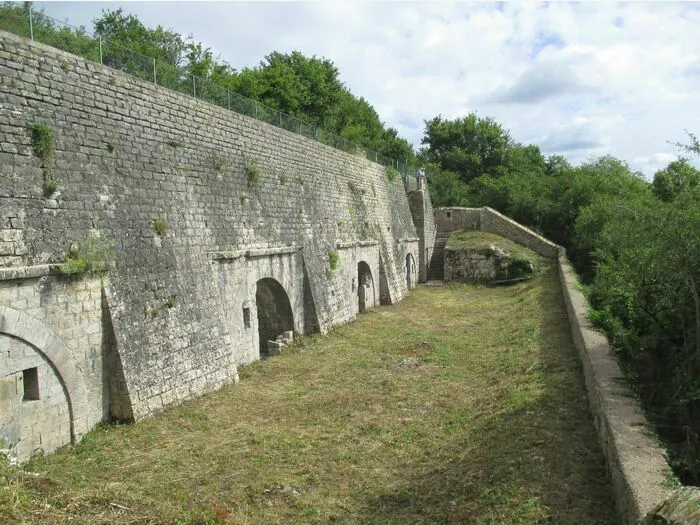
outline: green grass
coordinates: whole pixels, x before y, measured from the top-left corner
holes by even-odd
[[[134,425],[99,427],[79,445],[32,461],[25,467],[37,476],[4,467],[5,487],[0,490],[0,521],[39,523],[511,523],[601,524],[616,523],[610,489],[585,396],[580,367],[571,339],[555,270],[550,266],[532,281],[497,289],[454,283],[439,287],[418,287],[399,305],[377,308],[325,336],[305,337],[287,353],[240,369],[241,382]]]
[[[512,254],[514,259],[532,261],[536,273],[543,269],[543,263],[544,259],[531,250],[515,242],[493,233],[481,231],[467,230],[457,230],[449,236],[445,249],[457,250],[462,249],[470,249],[484,247],[488,247],[494,245],[504,251]]]

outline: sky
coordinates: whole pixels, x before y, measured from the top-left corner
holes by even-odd
[[[91,21],[105,10],[121,6],[148,26],[160,25],[200,41],[237,69],[258,64],[268,53],[298,51],[332,60],[339,70],[341,79],[355,95],[364,97],[374,106],[382,120],[419,149],[426,121],[438,115],[452,119],[473,111],[500,122],[517,142],[537,144],[545,155],[564,154],[574,165],[604,154],[614,155],[649,177],[681,154],[674,142],[688,143],[684,129],[700,135],[700,3],[682,2],[566,2],[361,2],[317,1],[313,2],[102,2],[35,2],[48,16],[92,29]]]

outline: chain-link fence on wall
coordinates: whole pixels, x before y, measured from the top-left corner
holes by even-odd
[[[139,53],[103,37],[99,34],[92,35],[83,27],[75,27],[35,11],[27,4],[6,3],[0,6],[0,29],[43,43],[124,72],[139,78],[197,98],[238,113],[243,114],[295,133],[300,134],[346,152],[364,156],[369,160],[397,170],[402,174],[407,187],[415,184],[415,178],[406,162],[387,157],[377,152],[362,147],[348,140],[234,92],[215,82],[192,75],[179,68]]]

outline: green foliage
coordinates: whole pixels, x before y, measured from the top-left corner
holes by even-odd
[[[340,259],[340,257],[338,251],[331,251],[328,256],[329,262],[329,266],[331,271],[335,271],[337,269]]]
[[[34,155],[42,160],[43,176],[43,196],[47,198],[51,197],[57,189],[57,185],[52,176],[52,164],[55,145],[55,133],[48,125],[41,123],[34,123],[28,126],[31,133],[32,147]]]
[[[252,159],[248,158],[244,158],[244,170],[247,180],[248,186],[253,186],[257,184],[260,180],[260,169],[256,162]]]
[[[507,278],[514,279],[529,276],[533,274],[533,263],[529,258],[514,252],[511,256],[511,260],[506,271]]]
[[[387,168],[386,166],[386,175],[389,181],[391,182],[395,180],[400,174],[397,169],[392,166],[388,166]]]
[[[168,139],[165,144],[173,148],[178,148],[182,146],[183,144],[182,142],[175,139]]]
[[[152,223],[153,230],[158,236],[162,237],[166,235],[168,228],[167,222],[160,218],[156,218]]]
[[[115,147],[113,143],[109,141],[105,141],[105,144],[106,148],[109,153],[113,153],[115,151]]]
[[[51,179],[52,180],[45,181],[44,186],[43,192],[43,196],[46,198],[50,198],[55,193],[57,189],[57,185],[56,181]]]
[[[655,196],[661,200],[668,202],[676,200],[680,195],[700,185],[700,172],[688,163],[687,159],[680,159],[669,164],[666,168],[655,173],[652,185],[652,190]]]
[[[31,138],[33,151],[36,156],[46,162],[53,154],[55,145],[55,133],[48,125],[41,123],[34,123],[29,126],[32,136]]]
[[[671,462],[684,483],[700,483],[700,172],[682,158],[656,173],[652,185],[619,160],[607,155],[573,167],[562,156],[543,157],[536,147],[513,143],[499,124],[471,116],[451,122],[438,118],[428,122],[421,159],[426,164],[434,205],[491,206],[564,246],[582,281],[594,310],[590,314],[593,323],[607,334],[642,403],[669,448]],[[689,153],[700,154],[697,138],[689,133],[690,143],[680,147]]]
[[[103,273],[107,270],[107,262],[114,259],[113,246],[111,242],[92,237],[88,237],[71,246],[64,262],[60,268],[61,273],[72,276],[91,275],[95,275]]]
[[[464,117],[450,121],[438,116],[426,122],[425,135],[421,143],[427,145],[425,152],[427,160],[438,164],[441,170],[452,171],[465,183],[482,175],[496,177],[500,175],[498,168],[502,166],[511,141],[509,133],[499,124],[491,118],[480,118],[473,112]]]

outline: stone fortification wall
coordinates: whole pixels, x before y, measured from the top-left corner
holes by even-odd
[[[435,214],[435,221],[438,232],[448,232],[465,229],[470,230],[479,230],[481,225],[481,208],[445,207],[436,209]]]
[[[401,179],[389,181],[384,167],[301,136],[145,82],[57,50],[0,31],[0,267],[18,269],[5,275],[7,289],[19,289],[28,296],[43,285],[36,280],[19,278],[38,265],[63,262],[71,247],[91,238],[109,246],[115,265],[103,290],[103,305],[117,359],[110,358],[119,377],[103,402],[112,416],[137,419],[235,380],[237,365],[259,358],[257,294],[262,281],[279,284],[292,312],[293,328],[300,332],[323,331],[353,318],[359,311],[358,288],[361,279],[371,291],[373,304],[398,302],[409,290],[411,269],[406,267],[406,259],[418,260],[419,242]],[[93,394],[89,372],[94,366],[90,348],[107,344],[94,333],[93,342],[59,336],[74,358],[83,393]],[[42,159],[34,153],[32,125],[45,124],[55,135],[55,149]],[[83,301],[80,284],[65,282],[67,303]],[[38,315],[50,330],[69,320]],[[44,197],[46,173],[56,182],[56,192]],[[9,365],[0,363],[0,379],[13,374]],[[6,295],[0,295],[0,308],[11,304]],[[25,313],[22,303],[12,308]],[[61,283],[67,278],[50,276]]]
[[[493,209],[488,207],[481,208],[480,230],[498,234],[522,245],[545,257],[554,258],[558,256],[560,247],[533,231],[525,227]]]
[[[419,249],[419,257],[416,261],[419,269],[419,274],[418,278],[422,282],[427,280],[428,268],[429,263],[432,257],[437,229],[435,214],[432,205],[429,192],[427,187],[427,183],[423,181],[420,189],[411,190],[408,195],[410,205],[417,231],[420,238]]]
[[[506,216],[489,207],[477,208],[446,207],[437,209],[435,213],[438,232],[449,232],[461,229],[486,231],[497,234],[522,245],[545,257],[554,258],[558,256],[559,246],[551,242],[535,232],[514,221]]]

